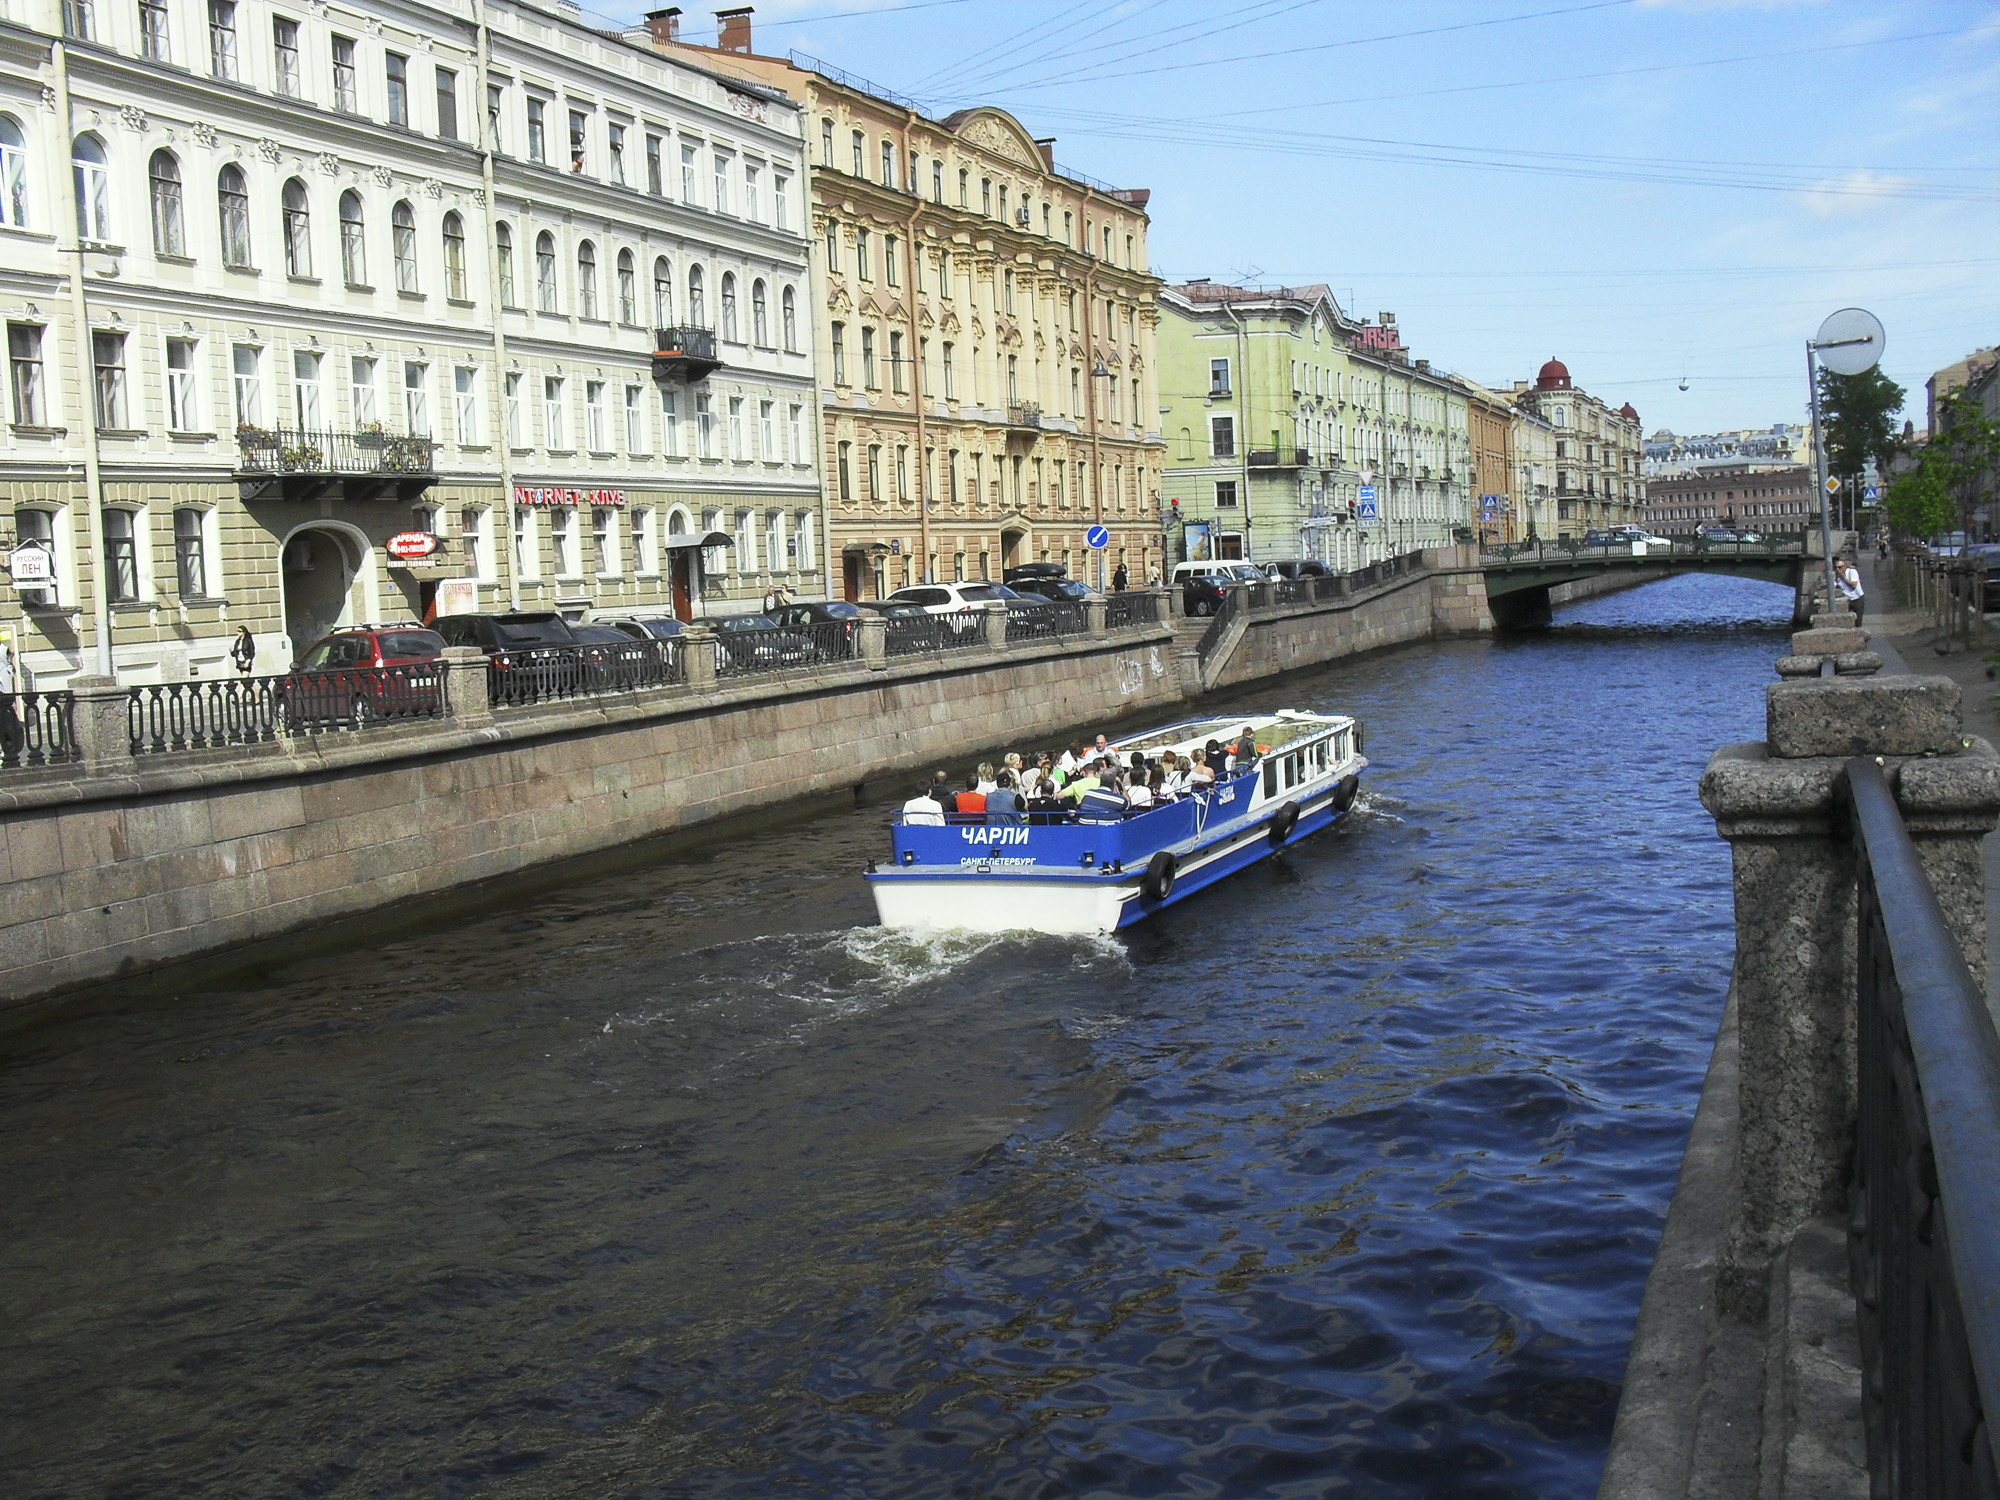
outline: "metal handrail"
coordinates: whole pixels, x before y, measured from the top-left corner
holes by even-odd
[[[1229,630],[1237,615],[1247,607],[1248,588],[1237,586],[1226,589],[1224,600],[1196,645],[1197,656],[1205,668]]]
[[[72,691],[61,690],[46,692],[27,691],[16,694],[18,735],[0,739],[0,768],[34,767],[73,762],[81,758],[75,732],[75,703]]]
[[[1916,1497],[1990,1496],[2000,1490],[1989,1412],[2000,1409],[2000,1046],[1990,1013],[1916,853],[1881,766],[1862,756],[1845,766],[1858,856],[1858,1141],[1851,1194],[1871,1465],[1878,1493]]]

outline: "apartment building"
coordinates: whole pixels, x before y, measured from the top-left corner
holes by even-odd
[[[1525,507],[1517,503],[1517,477],[1513,442],[1515,409],[1511,403],[1487,389],[1461,377],[1454,377],[1455,384],[1465,393],[1469,451],[1468,480],[1473,490],[1474,525],[1481,542],[1515,543],[1526,535]]]
[[[1648,530],[1660,535],[1692,535],[1711,525],[1771,532],[1796,532],[1813,524],[1817,516],[1812,470],[1802,465],[1781,465],[1732,460],[1693,463],[1677,472],[1655,476],[1648,481],[1640,519]]]
[[[1051,140],[1036,138],[1005,110],[976,107],[933,121],[907,99],[810,59],[755,54],[748,7],[718,12],[718,46],[682,41],[677,9],[647,16],[661,51],[781,92],[802,108],[810,156],[815,336],[819,359],[822,452],[841,593],[867,599],[921,581],[996,577],[1019,562],[1057,561],[1088,582],[1102,583],[1120,562],[1140,581],[1163,567],[1158,498],[1161,457],[1154,352],[1159,281],[1147,271],[1147,189],[1117,189],[1056,165]],[[1092,550],[1087,537],[1101,524],[1109,543]]]
[[[1638,413],[1628,403],[1617,410],[1573,384],[1566,365],[1553,357],[1542,366],[1534,383],[1515,381],[1512,394],[1515,404],[1532,410],[1554,429],[1554,490],[1556,531],[1539,533],[1552,539],[1614,524],[1637,523],[1645,492],[1643,449]]]
[[[279,4],[269,0],[143,0],[131,6],[46,0],[0,25],[0,301],[9,347],[7,430],[0,434],[0,518],[54,554],[53,584],[7,590],[0,619],[39,686],[94,672],[140,683],[217,674],[237,627],[251,628],[267,671],[334,625],[506,607],[681,613],[752,606],[772,582],[819,595],[826,581],[817,454],[800,112],[788,101],[584,25],[575,13],[516,3]]]

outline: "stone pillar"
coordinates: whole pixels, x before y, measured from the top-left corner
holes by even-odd
[[[980,606],[984,617],[982,622],[985,641],[988,647],[995,650],[1004,650],[1007,645],[1007,604],[1000,600],[988,600]]]
[[[72,678],[67,686],[74,696],[74,726],[80,759],[90,775],[125,773],[134,769],[131,741],[129,692],[112,678],[92,675],[82,675]]]
[[[489,688],[489,667],[485,653],[476,647],[452,646],[445,649],[443,657],[450,717],[459,728],[476,729],[490,726],[493,720]]]
[[[884,670],[887,664],[886,641],[886,616],[868,610],[856,623],[855,642],[856,657],[874,671]]]
[[[1855,1114],[1855,984],[1856,856],[1842,808],[1845,761],[1860,754],[1881,758],[1928,875],[1979,983],[1986,982],[1983,840],[2000,814],[2000,755],[1961,732],[1959,688],[1945,677],[1848,677],[1786,680],[1767,688],[1767,740],[1718,749],[1701,778],[1700,797],[1731,846],[1737,943],[1734,977],[1741,1041],[1740,1128],[1735,1199],[1716,1277],[1723,1310],[1746,1321],[1764,1317],[1772,1263],[1806,1221],[1844,1207]],[[1799,634],[1793,654],[1854,643]]]
[[[699,692],[712,691],[717,681],[717,654],[720,648],[715,631],[707,626],[695,625],[688,628],[677,638],[686,660],[685,680],[690,688]]]
[[[1103,639],[1108,637],[1108,604],[1106,599],[1100,596],[1085,601],[1086,633],[1094,639]]]

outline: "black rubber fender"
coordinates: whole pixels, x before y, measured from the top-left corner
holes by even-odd
[[[1344,813],[1351,808],[1358,795],[1358,777],[1351,774],[1341,780],[1332,798],[1332,805],[1335,811]]]
[[[1171,893],[1177,873],[1177,858],[1170,850],[1159,850],[1150,859],[1141,882],[1141,892],[1145,899],[1156,903],[1166,900]]]
[[[1270,841],[1275,845],[1281,845],[1289,837],[1299,818],[1300,808],[1296,802],[1288,800],[1279,807],[1273,817],[1269,826]]]

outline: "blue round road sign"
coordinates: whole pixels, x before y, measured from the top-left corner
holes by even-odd
[[[1086,539],[1088,546],[1094,549],[1102,549],[1108,546],[1109,538],[1109,533],[1107,528],[1101,525],[1090,527],[1086,534]]]

